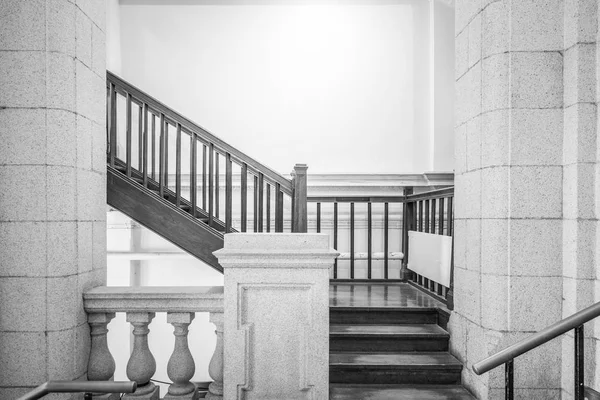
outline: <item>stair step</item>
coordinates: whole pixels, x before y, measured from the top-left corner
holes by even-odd
[[[363,324],[379,325],[402,324],[436,324],[438,321],[438,311],[434,308],[417,307],[413,308],[381,307],[345,307],[332,306],[330,309],[330,324],[352,324],[356,325]]]
[[[460,384],[462,365],[456,358],[446,352],[395,353],[330,353],[330,383],[399,384]]]
[[[360,385],[332,384],[330,387],[330,400],[476,400],[464,387],[456,385]]]
[[[335,352],[401,352],[434,351],[444,351],[448,350],[449,333],[435,324],[376,325],[359,325],[335,324],[330,326],[330,351]]]

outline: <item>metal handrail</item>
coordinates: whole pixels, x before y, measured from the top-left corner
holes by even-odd
[[[540,331],[485,359],[474,364],[472,368],[474,372],[478,375],[485,373],[501,365],[506,363],[523,354],[563,334],[578,327],[591,320],[600,316],[600,302],[597,303],[566,318]]]
[[[137,382],[125,381],[118,382],[110,381],[48,381],[16,400],[32,400],[39,399],[50,393],[74,393],[81,392],[104,393],[133,393],[137,387]]]
[[[412,194],[409,194],[405,196],[407,202],[414,202],[424,200],[428,200],[447,197],[454,195],[454,186],[452,186],[447,188],[437,189],[429,191]]]

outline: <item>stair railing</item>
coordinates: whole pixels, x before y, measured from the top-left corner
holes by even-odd
[[[224,232],[281,232],[285,231],[306,232],[306,207],[302,207],[306,194],[306,165],[297,165],[294,172],[294,181],[288,179],[233,147],[190,120],[107,70],[107,153],[109,169],[118,170],[145,187],[154,191],[156,195],[168,199],[196,218],[201,218],[210,226]],[[241,215],[239,226],[233,226],[232,211],[234,204],[234,183],[239,189],[239,195],[235,196],[235,206],[240,207]],[[189,193],[182,193],[182,179],[189,179]],[[225,197],[220,196],[222,184],[225,186]],[[174,169],[175,173],[174,183],[169,177]]]
[[[118,393],[133,393],[137,386],[136,382],[121,382],[107,381],[103,382],[85,381],[48,381],[22,396],[16,400],[34,400],[42,398],[47,395],[53,393],[86,393],[84,399],[92,398],[92,393]]]
[[[450,273],[450,285],[446,286],[411,271],[408,267],[410,255],[408,232],[413,231],[439,235],[453,236],[454,230],[453,204],[454,200],[454,187],[413,194],[411,188],[407,191],[404,204],[404,212],[403,249],[404,254],[403,269],[404,278],[413,284],[446,303],[449,309],[453,309],[453,268],[453,249],[452,251]]]
[[[561,335],[573,330],[574,334],[574,400],[581,400],[585,398],[597,398],[597,392],[584,386],[584,324],[600,316],[600,302],[595,304],[572,315],[540,331],[473,365],[472,369],[478,375],[485,373],[503,364],[505,365],[505,399],[510,400],[514,399],[514,359]]]

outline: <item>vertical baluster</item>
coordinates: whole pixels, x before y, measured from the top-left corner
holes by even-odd
[[[165,160],[165,156],[166,148],[165,150],[166,125],[165,121],[164,114],[161,113],[160,118],[160,126],[159,149],[159,192],[161,197],[164,197],[164,190],[165,182],[164,178]]]
[[[271,216],[270,218],[271,210],[271,185],[267,182],[266,189],[266,232],[268,233],[270,232]]]
[[[218,152],[215,152],[215,194],[214,192],[215,198],[215,216],[217,219],[220,218],[220,161],[219,159],[220,157]]]
[[[151,135],[152,133],[151,139],[152,143],[151,148],[151,159],[152,167],[151,169],[152,173],[152,179],[156,181],[156,117],[152,112],[151,115],[151,122],[152,120],[151,129]]]
[[[258,232],[258,177],[254,175],[254,187],[253,185],[254,193],[254,202],[253,204],[254,206],[253,225],[254,232]]]
[[[259,173],[258,184],[258,232],[263,232],[263,224],[264,214],[263,216],[264,208],[264,175],[261,173]]]
[[[181,203],[181,126],[178,122],[176,129],[176,206],[179,207]]]
[[[226,175],[225,208],[225,233],[231,232],[232,228],[232,197],[233,193],[232,178],[232,164],[231,157],[230,153],[226,153],[225,165],[226,169]]]
[[[156,362],[148,346],[148,336],[149,330],[148,326],[156,314],[152,312],[128,312],[125,319],[134,326],[133,330],[134,340],[133,349],[127,365],[126,373],[129,380],[137,382],[137,390],[132,394],[127,394],[122,397],[125,399],[144,399],[153,400],[159,398],[159,388],[154,385],[150,380],[156,371]]]
[[[372,279],[372,203],[369,201],[367,205],[368,209],[368,235],[367,233],[368,239],[368,274],[368,279]]]
[[[424,205],[424,232],[429,234],[430,230],[430,202],[429,200],[425,200]]]
[[[438,219],[439,221],[438,223],[439,227],[438,232],[440,235],[444,235],[444,223],[445,199],[440,197],[439,202],[439,215]]]
[[[162,400],[189,399],[195,399],[196,386],[189,381],[194,377],[195,369],[195,363],[188,345],[188,337],[189,327],[196,314],[187,312],[167,312],[167,322],[174,326],[174,332],[175,340],[173,352],[167,364],[167,372],[168,376],[172,382],[168,389],[168,393]]]
[[[575,364],[574,373],[574,400],[584,400],[584,326],[580,325],[574,329],[574,360]]]
[[[318,201],[316,205],[317,209],[317,233],[320,233],[321,229],[321,203],[319,202]]]
[[[143,106],[138,106],[138,158],[137,163],[138,171],[143,172],[143,153],[144,147],[143,140],[144,142],[143,127]]]
[[[247,164],[243,162],[241,169],[241,232],[247,232]]]
[[[432,199],[431,202],[431,233],[435,234],[436,232],[436,216],[437,212],[436,207],[436,199]]]
[[[336,251],[338,250],[338,203],[334,201],[334,242],[333,246]],[[337,256],[334,262],[334,279],[337,279],[338,273],[338,263]]]
[[[169,172],[168,174],[169,168],[169,125],[167,120],[165,119],[165,127],[164,147],[165,151],[164,156],[164,184],[166,189],[168,189],[169,181]]]
[[[448,234],[449,236],[453,236],[453,222],[454,224],[453,215],[453,197],[449,197],[448,200],[448,219],[447,217]]]
[[[132,141],[132,108],[132,97],[128,92],[126,100],[126,171],[127,177],[131,177],[131,173]]]
[[[209,167],[208,175],[208,206],[209,222],[209,226],[213,226],[214,210],[213,183],[214,179],[214,150],[212,142],[209,146],[208,163],[208,169]]]
[[[207,173],[207,146],[203,144],[202,168],[202,206],[203,210],[207,210],[207,178],[206,180]]]
[[[354,211],[354,202],[351,202],[350,205],[350,278],[354,280],[354,269],[355,265],[354,254],[354,216],[355,218]]]
[[[513,359],[505,363],[505,400],[513,400],[514,398],[514,359]]]
[[[112,379],[115,371],[115,361],[109,350],[107,343],[108,323],[115,317],[115,313],[90,313],[88,316],[88,324],[90,325],[91,345],[88,363],[88,380],[93,381],[107,381]]]
[[[277,232],[283,232],[283,193],[281,190],[281,186],[278,182],[275,187],[276,187],[276,194],[275,225],[276,223],[275,230]]]
[[[208,389],[208,393],[205,398],[213,400],[223,400],[223,337],[224,317],[223,313],[211,312],[210,315],[210,321],[215,325],[216,329],[217,341],[214,353],[209,364],[209,374],[213,380]]]
[[[191,132],[190,137],[190,197],[192,210],[192,216],[195,218],[197,214],[197,140],[195,134]]]
[[[384,204],[384,279],[388,279],[389,273],[389,266],[388,268],[389,260],[389,254],[388,256],[389,248],[389,205],[386,201]]]
[[[424,205],[422,200],[418,202],[418,230],[419,232],[423,232],[423,205]]]
[[[110,98],[109,111],[109,124],[108,129],[110,138],[109,139],[110,164],[113,168],[115,165],[115,159],[117,155],[117,95],[114,83],[110,83],[109,87],[110,89],[110,93],[109,100]]]
[[[142,140],[143,144],[142,147],[143,147],[142,151],[143,155],[142,160],[142,167],[143,183],[144,187],[148,187],[148,106],[145,102],[143,105],[143,136]]]

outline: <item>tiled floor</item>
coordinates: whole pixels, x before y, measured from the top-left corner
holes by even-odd
[[[427,308],[432,307],[444,307],[443,304],[407,283],[350,283],[341,282],[330,284],[330,306],[345,307],[393,307],[414,308],[423,307]]]

